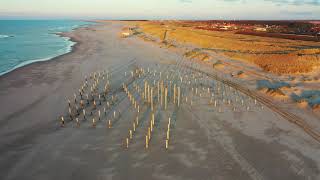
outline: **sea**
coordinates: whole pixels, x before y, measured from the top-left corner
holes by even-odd
[[[72,31],[76,28],[92,25],[94,22],[81,21],[77,20],[0,20],[0,76],[9,72],[15,69],[34,62],[49,60],[57,56],[70,52],[75,42],[70,41],[70,39],[66,37],[61,37],[55,33]]]

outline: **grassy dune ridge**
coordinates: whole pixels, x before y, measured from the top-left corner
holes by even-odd
[[[186,26],[184,22],[183,24],[176,21],[166,21],[162,22],[156,21],[146,21],[142,22],[134,22],[144,33],[160,39],[163,39],[166,29],[168,31],[166,38],[167,41],[172,41],[181,44],[187,43],[223,54],[235,59],[253,63],[270,72],[282,74],[289,73],[306,73],[312,71],[316,67],[320,65],[320,46],[319,42],[302,41],[274,38],[237,34],[231,31],[211,31],[196,29],[192,25]]]

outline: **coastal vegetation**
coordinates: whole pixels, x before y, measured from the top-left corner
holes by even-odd
[[[225,55],[233,59],[254,63],[266,71],[279,74],[302,73],[306,73],[310,72],[320,65],[320,46],[318,42],[283,39],[239,34],[232,31],[211,31],[193,28],[192,22],[186,23],[181,23],[178,21],[139,21],[133,23],[145,33],[151,36],[162,40],[166,32],[166,41],[171,41],[180,44],[191,44],[204,49]],[[209,57],[204,57],[205,61]],[[191,52],[194,54],[198,52]]]

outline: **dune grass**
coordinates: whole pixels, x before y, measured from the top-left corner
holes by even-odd
[[[235,32],[207,31],[193,28],[192,25],[187,26],[175,21],[165,21],[161,22],[157,21],[146,21],[142,22],[133,22],[136,26],[140,27],[143,32],[164,41],[165,30],[169,30],[168,31],[165,41],[173,41],[182,44],[186,43],[195,45],[198,47],[224,54],[229,57],[234,59],[253,63],[259,66],[263,69],[270,72],[282,74],[285,73],[304,73],[312,71],[315,67],[320,65],[320,44],[316,42],[291,40],[275,38],[253,36],[249,35],[235,34]]]

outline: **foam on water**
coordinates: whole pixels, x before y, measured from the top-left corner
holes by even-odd
[[[0,33],[0,39],[3,38],[7,38],[11,36],[5,35],[1,35]]]

